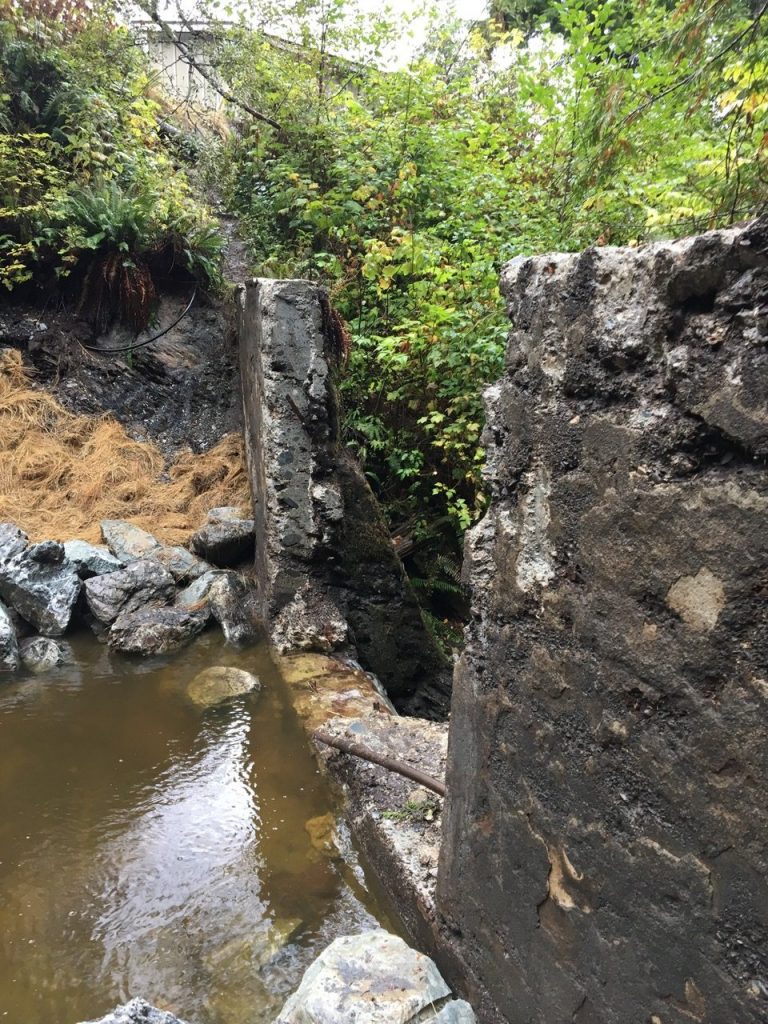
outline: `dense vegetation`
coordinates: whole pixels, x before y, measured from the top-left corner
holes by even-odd
[[[428,46],[400,70],[377,71],[376,57],[398,33],[382,19],[351,24],[339,17],[345,0],[303,4],[302,58],[244,30],[223,35],[215,50],[223,72],[250,104],[281,122],[282,132],[247,123],[228,145],[230,189],[261,272],[325,278],[351,329],[354,348],[345,387],[347,438],[357,447],[397,522],[424,533],[449,523],[460,534],[482,508],[481,391],[500,371],[507,326],[497,284],[500,265],[515,255],[680,235],[729,223],[764,209],[768,167],[768,49],[761,11],[731,0],[696,3],[665,0],[537,3],[498,0],[494,18],[470,27],[434,16]],[[354,54],[358,62],[332,59],[331,54]]]
[[[130,31],[114,22],[110,8],[44,1],[39,4],[5,4],[0,32],[0,284],[17,291],[31,284],[48,291],[57,284],[101,330],[118,317],[137,329],[146,325],[152,314],[158,287],[177,275],[196,279],[208,288],[218,285],[221,240],[161,135],[165,99],[151,87],[151,72]]]
[[[768,193],[768,54],[766,4],[737,0],[493,0],[490,17],[471,26],[433,13],[426,47],[393,66],[384,56],[407,51],[404,25],[355,13],[352,0],[305,0],[271,5],[265,1],[239,9],[205,8],[199,13],[212,25],[204,60],[226,86],[233,129],[226,142],[204,141],[196,174],[216,184],[240,219],[258,273],[322,278],[350,329],[353,350],[344,383],[346,431],[400,531],[450,547],[482,509],[482,388],[500,372],[506,328],[497,282],[501,263],[515,255],[607,244],[626,244],[728,224],[763,211]],[[100,275],[109,279],[110,258],[135,275],[151,276],[158,253],[206,280],[215,278],[216,241],[191,191],[181,155],[162,140],[158,122],[175,118],[152,83],[143,54],[106,10],[80,24],[10,19],[0,34],[0,251],[0,280],[10,286],[47,274],[88,276],[98,253]],[[424,586],[451,586],[448,570],[432,571]]]

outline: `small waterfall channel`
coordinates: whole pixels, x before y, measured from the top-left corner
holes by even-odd
[[[128,660],[85,636],[73,637],[71,663],[48,677],[21,677],[0,690],[0,1020],[30,1024],[71,1024],[96,1017],[136,994],[197,1024],[255,1024],[272,1020],[312,959],[336,936],[380,924],[392,928],[340,820],[289,702],[287,690],[265,650],[238,651],[226,646],[220,634],[209,633],[171,659]],[[262,692],[202,710],[189,699],[185,688],[199,671],[214,664],[245,668],[261,677]],[[342,855],[329,853],[322,833],[335,821]]]

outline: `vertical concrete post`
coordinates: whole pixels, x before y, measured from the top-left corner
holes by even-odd
[[[391,696],[404,706],[439,715],[446,711],[451,677],[421,618],[418,604],[391,542],[380,509],[357,463],[339,441],[339,401],[333,378],[335,354],[328,323],[329,309],[326,292],[311,282],[258,280],[246,284],[240,294],[240,344],[247,458],[255,502],[257,578],[261,611],[279,650],[339,651],[353,654],[381,679]]]

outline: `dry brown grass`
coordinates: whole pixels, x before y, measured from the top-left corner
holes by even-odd
[[[251,506],[242,439],[236,434],[226,435],[216,447],[201,456],[184,451],[167,470],[161,452],[153,444],[134,441],[114,418],[78,416],[65,410],[51,394],[33,388],[18,351],[8,350],[0,355],[0,521],[12,521],[26,531],[32,540],[80,538],[96,542],[101,541],[99,522],[103,519],[126,519],[150,531],[167,543],[181,543],[202,524],[209,509],[221,505]]]

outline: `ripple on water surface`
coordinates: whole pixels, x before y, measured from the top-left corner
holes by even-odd
[[[0,683],[0,1019],[27,1024],[69,1024],[99,1016],[116,1003],[138,994],[196,1024],[238,1024],[270,1021],[311,960],[333,937],[384,920],[353,859],[332,862],[313,848],[304,825],[308,819],[331,812],[329,796],[287,702],[286,690],[264,652],[226,649],[219,635],[209,634],[173,660],[131,661],[115,656],[86,636],[75,639],[75,662],[46,677]],[[185,687],[201,669],[219,663],[255,671],[264,684],[261,693],[204,711],[185,696]]]

